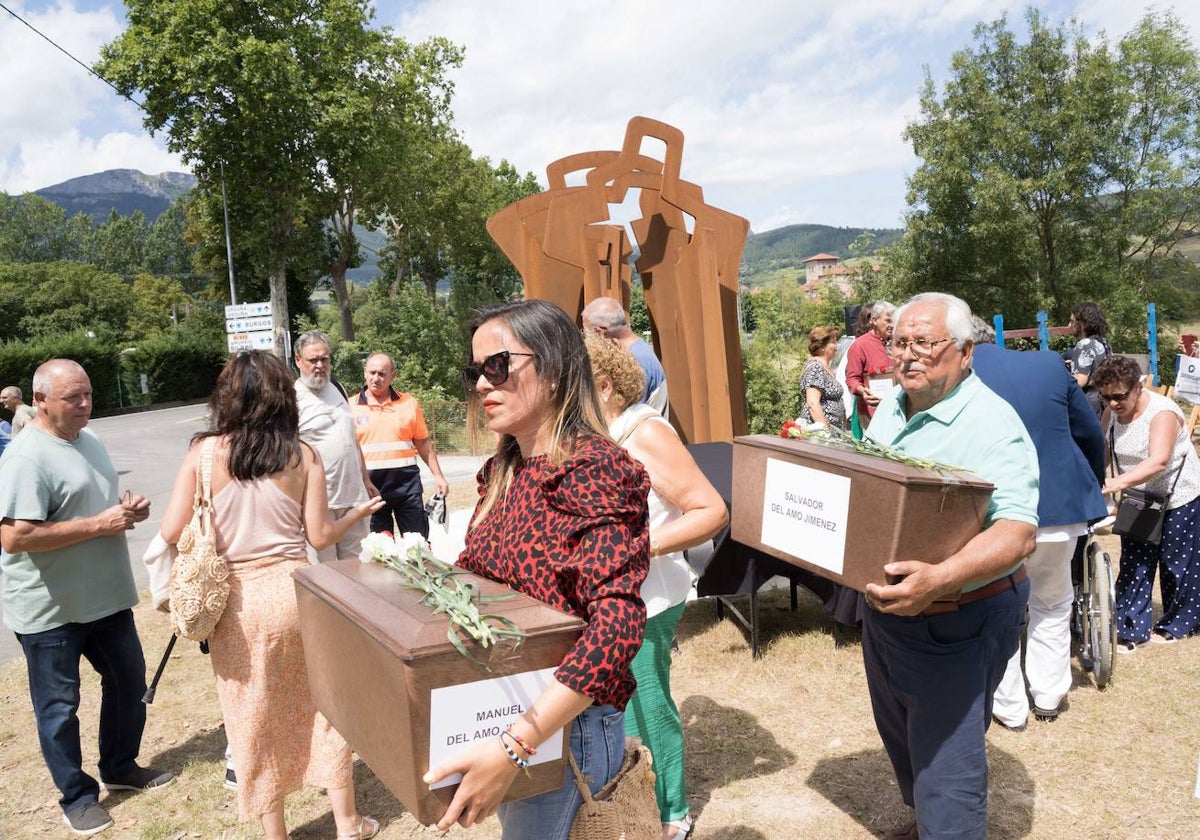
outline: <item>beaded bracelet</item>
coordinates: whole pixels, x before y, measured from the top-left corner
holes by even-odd
[[[523,771],[528,775],[528,768],[529,762],[525,759],[521,759],[511,747],[504,741],[502,732],[502,736],[498,739],[508,758],[517,768]]]
[[[533,747],[513,730],[511,723],[503,732],[512,738],[516,745],[520,747],[529,757],[535,756],[538,750]]]

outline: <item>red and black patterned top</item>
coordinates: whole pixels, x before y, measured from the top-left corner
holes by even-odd
[[[554,674],[560,683],[591,698],[595,703],[624,708],[636,686],[629,665],[642,644],[646,611],[640,593],[649,565],[647,495],[651,485],[644,468],[609,440],[593,437],[580,440],[574,454],[555,467],[545,456],[530,458],[515,471],[509,488],[484,521],[469,529],[458,564],[473,572],[502,583],[562,611],[576,615],[588,623],[583,633]],[[477,476],[482,501],[494,461],[488,460]]]

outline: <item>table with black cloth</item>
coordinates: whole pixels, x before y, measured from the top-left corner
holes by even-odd
[[[759,641],[759,589],[773,577],[783,577],[789,581],[792,611],[797,608],[797,586],[803,586],[824,603],[826,610],[835,621],[835,637],[841,640],[840,626],[856,624],[861,597],[856,592],[827,579],[734,540],[727,526],[707,545],[685,552],[689,560],[696,569],[703,568],[697,583],[697,594],[701,597],[716,597],[718,616],[723,618],[726,608],[741,626],[749,631],[753,658],[761,656]],[[727,441],[687,445],[700,470],[724,499],[727,508],[731,506],[732,476],[732,444]],[[749,595],[749,616],[744,615],[728,600],[732,595]]]

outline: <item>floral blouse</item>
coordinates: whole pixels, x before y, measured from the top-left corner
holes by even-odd
[[[841,430],[845,427],[845,407],[842,401],[843,387],[834,376],[830,374],[818,359],[811,358],[805,363],[800,382],[800,398],[801,402],[800,417],[805,423],[813,423],[814,419],[808,406],[806,397],[808,388],[816,388],[821,392],[820,403],[830,428]]]
[[[636,685],[629,666],[642,643],[646,613],[640,590],[649,568],[649,547],[647,501],[650,483],[644,468],[609,440],[591,436],[578,442],[575,453],[556,466],[545,456],[531,458],[516,469],[507,492],[483,521],[469,528],[458,566],[509,586],[552,607],[587,621],[583,634],[556,670],[555,678],[565,686],[593,698],[593,702],[624,708]],[[489,459],[477,475],[481,502],[495,461]]]

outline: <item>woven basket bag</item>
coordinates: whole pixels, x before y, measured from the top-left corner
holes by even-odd
[[[229,568],[226,558],[217,554],[211,516],[211,478],[213,454],[216,439],[210,436],[202,443],[197,471],[197,484],[192,519],[183,531],[177,545],[177,555],[173,563],[169,602],[170,622],[176,635],[192,641],[204,641],[209,637],[224,611],[230,591]]]
[[[627,737],[623,762],[617,774],[593,796],[588,787],[571,752],[567,750],[575,783],[584,799],[572,825],[568,840],[657,840],[661,837],[662,826],[654,788],[655,781],[651,753],[638,738]]]

